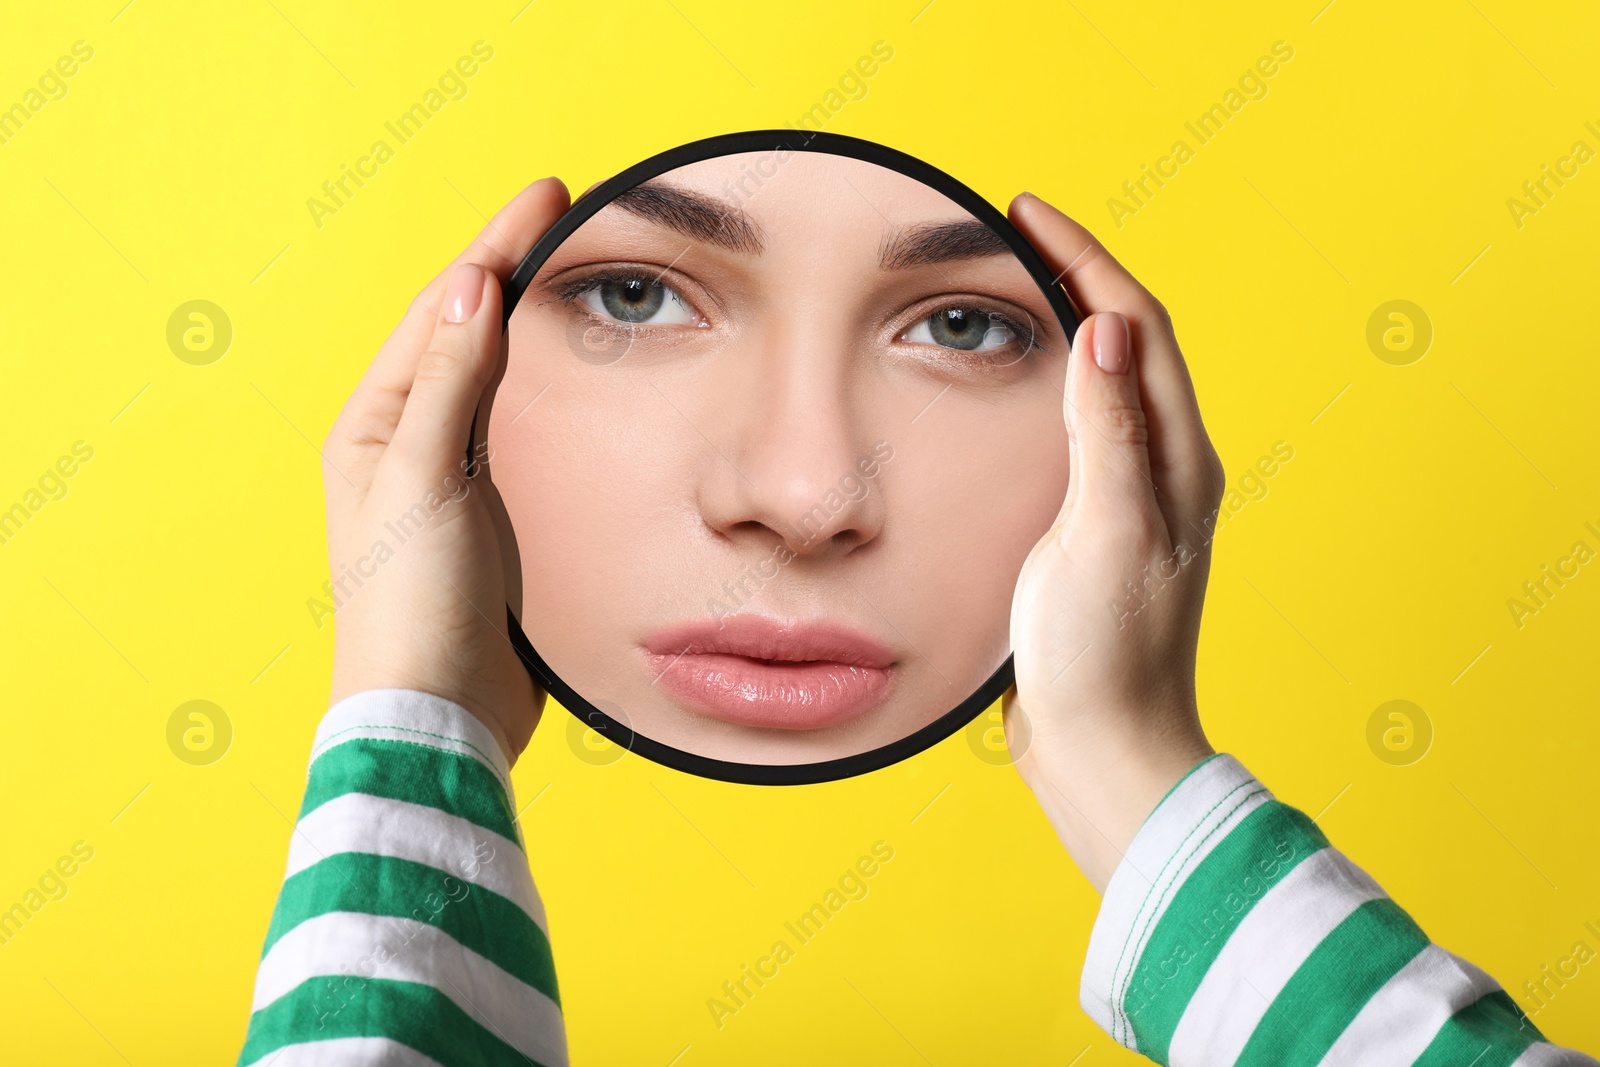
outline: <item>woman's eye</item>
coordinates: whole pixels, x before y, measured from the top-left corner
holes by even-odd
[[[953,307],[940,310],[920,321],[905,334],[906,340],[965,351],[991,351],[1003,348],[1018,339],[1016,332],[1004,319],[977,309]]]
[[[633,325],[670,325],[695,323],[697,317],[682,297],[673,289],[659,282],[642,279],[602,280],[577,294],[577,299],[589,310],[618,322]]]

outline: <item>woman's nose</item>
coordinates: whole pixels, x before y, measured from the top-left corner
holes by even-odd
[[[844,556],[879,536],[886,511],[876,451],[881,435],[869,426],[872,404],[860,391],[862,368],[846,353],[821,350],[814,330],[808,339],[803,328],[767,341],[760,358],[741,360],[737,394],[728,397],[716,417],[711,437],[724,441],[724,462],[708,465],[699,492],[702,517],[707,526],[728,538],[770,542],[775,535],[797,556],[824,559]]]

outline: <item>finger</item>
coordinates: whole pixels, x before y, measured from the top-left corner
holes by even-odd
[[[1160,302],[1117,261],[1097,238],[1078,222],[1034,194],[1022,193],[1013,200],[1008,214],[1045,258],[1053,273],[1085,315],[1112,309],[1139,324],[1164,321],[1166,313]]]
[[[1222,467],[1203,425],[1192,380],[1174,335],[1167,311],[1085,227],[1037,197],[1026,193],[1013,200],[1011,215],[1086,316],[1114,310],[1129,321],[1149,434],[1148,451],[1153,479],[1173,537],[1208,520],[1221,493]]]
[[[1091,315],[1080,322],[1069,351],[1068,379],[1063,388],[1063,415],[1067,431],[1069,480],[1063,504],[1055,525],[1063,524],[1075,503],[1081,481],[1078,475],[1080,463],[1077,434],[1077,428],[1074,423],[1076,405],[1072,398],[1073,375],[1078,358],[1078,353],[1090,353],[1095,318]]]
[[[1167,526],[1158,505],[1150,471],[1147,422],[1141,400],[1138,370],[1126,320],[1116,312],[1104,312],[1088,318],[1089,344],[1071,353],[1066,396],[1069,441],[1074,443],[1076,462],[1069,479],[1079,484],[1064,528],[1069,532],[1089,526],[1121,547],[1141,552],[1166,548]]]
[[[428,482],[459,471],[475,411],[500,356],[500,285],[493,273],[471,262],[457,265],[449,276],[432,337],[420,356],[399,423],[379,469],[395,469],[407,483]]]
[[[569,206],[568,192],[559,178],[551,177],[532,183],[497,212],[475,239],[414,298],[401,322],[375,358],[357,392],[371,384],[380,388],[405,389],[414,377],[417,357],[433,332],[445,287],[455,268],[466,261],[484,266],[503,283],[539,238]]]
[[[504,206],[466,249],[413,299],[400,323],[385,342],[343,408],[329,434],[326,450],[359,486],[370,481],[370,471],[392,437],[403,412],[420,357],[434,331],[446,285],[455,268],[465,262],[480,263],[498,279],[503,281],[568,205],[565,187],[557,178],[547,178],[530,185]]]

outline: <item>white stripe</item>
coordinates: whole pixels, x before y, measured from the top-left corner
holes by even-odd
[[[300,820],[291,839],[285,880],[328,857],[337,870],[340,853],[360,852],[408,860],[432,867],[512,900],[549,936],[546,915],[532,879],[525,854],[514,843],[471,822],[431,807],[362,793],[347,793],[324,803]]]
[[[346,1067],[353,1064],[362,1067],[441,1067],[436,1061],[406,1046],[385,1038],[367,1037],[348,1037],[284,1046],[254,1061],[249,1067]]]
[[[344,699],[328,711],[318,725],[310,763],[337,745],[362,737],[410,741],[474,758],[493,773],[510,799],[512,795],[508,763],[493,736],[484,724],[460,705],[429,693],[402,689],[377,689],[360,692]]]
[[[1320,1062],[1326,1067],[1343,1064],[1359,1065],[1377,1062],[1411,1063],[1426,1050],[1449,1017],[1499,987],[1495,980],[1475,966],[1432,943],[1394,974],[1361,1010]]]
[[[1574,1050],[1558,1047],[1545,1042],[1537,1042],[1532,1045],[1513,1063],[1512,1067],[1592,1067],[1600,1062],[1591,1056]]]
[[[1324,938],[1363,903],[1386,895],[1367,874],[1329,846],[1307,857],[1263,895],[1238,924],[1209,967],[1182,1014],[1170,1045],[1171,1067],[1234,1063],[1279,993]],[[1410,1061],[1386,1055],[1383,1063],[1402,1063]]]
[[[1129,1048],[1137,1048],[1122,1005],[1127,981],[1161,915],[1187,877],[1245,816],[1271,799],[1271,795],[1232,755],[1218,754],[1191,771],[1157,807],[1141,827],[1109,881],[1091,935],[1080,987],[1080,1002],[1087,1015]]]
[[[462,944],[435,926],[410,920],[348,912],[327,913],[301,923],[275,943],[259,967],[251,1012],[264,1009],[311,977],[328,976],[333,985],[318,1002],[337,1012],[343,1004],[359,1010],[364,976],[420,983],[434,987],[493,1034],[531,1058],[550,1067],[566,1064],[566,1044],[560,1008],[548,997]]]

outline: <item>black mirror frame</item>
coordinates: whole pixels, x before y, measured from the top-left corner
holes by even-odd
[[[684,144],[643,160],[602,183],[576,201],[535,244],[503,286],[503,330],[531,280],[556,248],[621,192],[680,167],[720,156],[766,152],[809,152],[853,158],[898,172],[938,191],[998,233],[1039,286],[1062,325],[1069,349],[1082,318],[1039,254],[1001,212],[967,186],[928,163],[875,142],[843,135],[805,130],[757,130],[720,135]],[[1012,686],[1015,677],[1011,655],[968,697],[950,711],[904,738],[859,754],[807,764],[745,764],[696,755],[647,738],[594,706],[560,679],[536,651],[508,603],[505,616],[512,645],[535,682],[586,725],[619,746],[669,768],[715,780],[746,785],[803,785],[835,781],[882,769],[926,750],[968,724]],[[469,471],[478,471],[470,437],[467,448]]]

